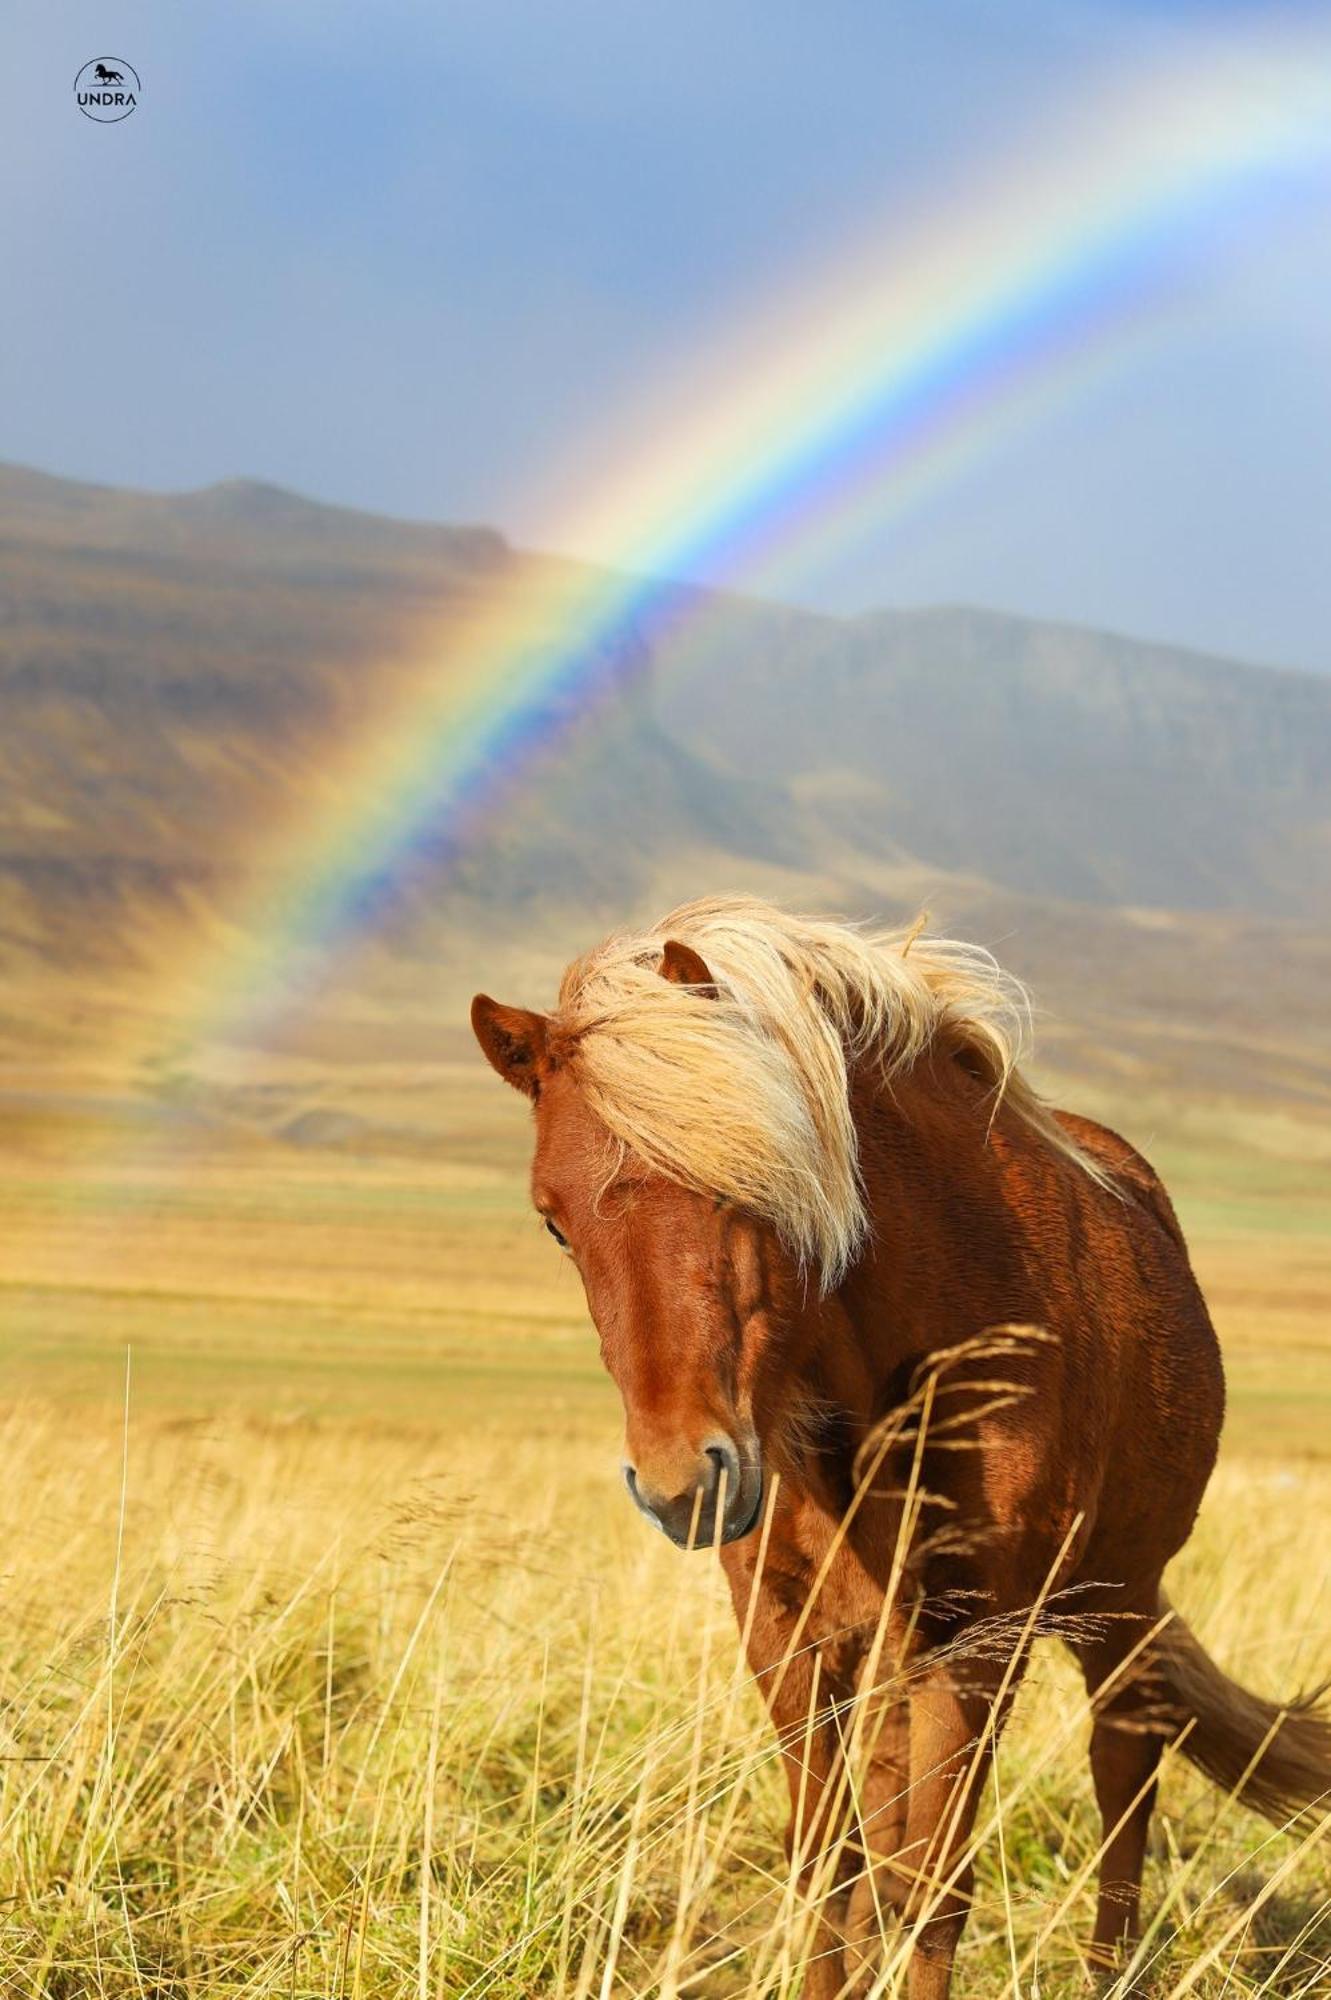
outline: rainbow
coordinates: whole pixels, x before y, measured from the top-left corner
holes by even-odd
[[[1128,361],[1187,312],[1174,278],[1180,250],[1239,216],[1269,217],[1331,162],[1331,38],[1265,30],[1260,41],[1213,46],[1113,88],[1023,144],[1020,157],[932,206],[908,232],[871,226],[821,274],[800,273],[793,296],[758,302],[750,323],[718,339],[672,388],[640,398],[638,419],[591,456],[611,469],[591,492],[553,481],[546,502],[565,547],[599,564],[550,564],[547,590],[485,593],[451,618],[367,741],[342,747],[330,763],[327,812],[280,834],[276,878],[213,965],[191,967],[196,1035],[234,1031],[298,986],[297,967],[367,925],[426,839],[459,845],[562,725],[618,684],[644,649],[620,642],[706,616],[706,597],[677,588],[684,578],[786,592],[868,519],[878,529],[902,520],[1012,431],[1097,372]]]

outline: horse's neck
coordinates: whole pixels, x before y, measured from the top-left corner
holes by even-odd
[[[829,1305],[830,1344],[853,1342],[858,1374],[879,1407],[921,1357],[989,1326],[1020,1316],[1028,1304],[1029,1280],[1021,1235],[1002,1176],[1015,1153],[1038,1173],[1040,1140],[1003,1112],[991,1128],[992,1098],[944,1052],[926,1054],[910,1073],[885,1089],[861,1082],[858,1090],[861,1163],[873,1234],[863,1256]]]
[[[816,1553],[853,1506],[858,1509],[848,1540],[856,1560],[877,1561],[872,1552],[895,1547],[893,1480],[876,1481],[873,1454],[885,1440],[882,1421],[909,1401],[932,1354],[973,1341],[991,1328],[1049,1324],[1052,1300],[1033,1244],[1040,1238],[1040,1216],[1055,1217],[1067,1196],[1067,1172],[1043,1140],[1001,1108],[991,1127],[992,1096],[943,1054],[925,1058],[887,1090],[861,1085],[857,1095],[862,1170],[873,1234],[852,1272],[797,1333],[798,1358],[790,1386],[792,1407],[809,1418],[790,1427],[791,1455],[785,1467],[798,1539]],[[966,1456],[955,1454],[928,1474],[942,1492],[959,1476]]]

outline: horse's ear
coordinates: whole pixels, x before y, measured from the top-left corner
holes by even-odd
[[[694,988],[707,998],[718,998],[718,990],[708,966],[702,958],[692,947],[678,940],[670,939],[665,942],[659,969],[661,976],[669,982]]]
[[[484,994],[477,994],[471,1005],[471,1025],[481,1048],[490,1064],[503,1079],[535,1101],[539,1094],[540,1074],[546,1049],[546,1019],[538,1013],[503,1005]]]

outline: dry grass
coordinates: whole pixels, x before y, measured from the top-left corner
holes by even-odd
[[[513,1444],[498,1465],[494,1451],[368,1428],[136,1419],[124,1433],[112,1414],[26,1407],[10,1417],[5,1436],[2,1991],[67,1995],[533,1995],[794,1994],[802,1935],[778,1841],[784,1792],[710,1557],[684,1558],[647,1534],[581,1454]],[[1169,1770],[1149,1874],[1151,1991],[1165,1995],[1315,1994],[1331,1990],[1331,1880],[1325,1855],[1270,1833],[1177,1765]],[[1084,1760],[1085,1710],[1062,1657],[1041,1652],[1000,1758],[1000,1815],[987,1803],[979,1901],[961,1960],[969,1993],[1032,1992],[1078,1991],[1097,1833]],[[1173,1590],[1227,1665],[1273,1691],[1308,1678],[1331,1623],[1331,1603],[1312,1588],[1303,1522],[1327,1516],[1331,1472],[1311,1467],[1283,1474],[1226,1469]]]
[[[114,1151],[114,1173],[70,1176],[86,1145],[10,1149],[0,1187],[6,1241],[4,1461],[0,1527],[0,1994],[165,2000],[165,1996],[449,1996],[447,2000],[795,1995],[804,1934],[783,1858],[784,1788],[712,1558],[681,1556],[645,1528],[616,1492],[617,1423],[571,1275],[526,1218],[519,1174],[497,1156],[470,1166],[242,1149],[182,1164]],[[1223,1664],[1263,1692],[1286,1692],[1331,1666],[1325,1547],[1331,1463],[1299,1449],[1315,1436],[1329,1263],[1304,1224],[1309,1185],[1211,1189],[1181,1174],[1241,1377],[1236,1438],[1170,1592]],[[1165,1999],[1331,1994],[1331,1869],[1325,1849],[1271,1833],[1174,1761],[1167,1771],[1146,1886],[1153,1919],[1141,1989]],[[958,1990],[972,1996],[1081,1994],[1098,1832],[1085,1764],[1085,1700],[1065,1658],[1041,1647],[982,1810],[979,1899],[959,1963]],[[902,1953],[891,1944],[884,1993],[900,1988]]]

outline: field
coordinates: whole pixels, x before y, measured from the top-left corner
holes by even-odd
[[[802,1936],[780,1849],[784,1793],[711,1557],[681,1557],[635,1517],[619,1491],[617,1414],[572,1270],[551,1250],[525,1207],[523,1113],[459,1043],[431,1073],[381,1074],[281,1140],[240,1122],[159,1120],[92,1094],[9,1104],[0,1185],[5,1375],[0,1732],[0,1993],[75,1996],[564,1996],[795,1995]],[[1287,1692],[1331,1669],[1326,1527],[1331,1499],[1331,1246],[1324,1225],[1331,1169],[1288,1144],[1176,1122],[1153,1151],[1175,1188],[1226,1347],[1233,1399],[1225,1452],[1199,1531],[1171,1581],[1175,1598],[1224,1665],[1265,1693]],[[1325,1849],[1273,1832],[1211,1792],[1179,1763],[1168,1768],[1147,1879],[1151,1919],[1139,1989],[1162,1997],[1331,1994],[1331,1873]],[[1053,1647],[1040,1653],[1004,1743],[958,1990],[972,1996],[1081,1993],[1097,1832],[1084,1756],[1085,1712],[1073,1674]],[[376,1138],[423,1092],[438,1094],[433,1137]],[[899,1990],[899,1949],[881,1990]]]

